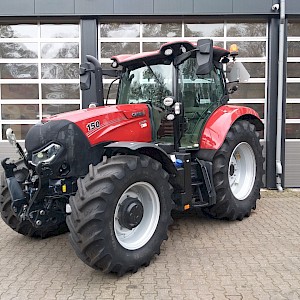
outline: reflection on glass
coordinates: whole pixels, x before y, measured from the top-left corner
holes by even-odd
[[[150,23],[146,24],[143,24],[143,36],[146,37],[181,37],[182,35],[182,27],[181,23],[158,23],[160,24],[155,23],[151,24]]]
[[[4,64],[0,64],[0,78],[3,79],[37,79],[38,77],[38,65],[36,64],[20,64],[10,63],[6,63]]]
[[[171,95],[172,87],[172,65],[167,65],[160,64],[156,65],[142,67],[131,71],[124,74],[119,90],[118,101],[120,104],[131,103],[146,103],[151,101],[152,105],[159,107],[163,107],[163,102],[164,97]]]
[[[292,22],[294,23],[289,23],[287,27],[287,32],[288,36],[300,36],[300,23],[298,22]]]
[[[184,36],[189,37],[223,37],[224,35],[224,25],[223,23],[215,24],[207,24],[199,23],[197,24],[185,24],[184,27]]]
[[[18,24],[14,25],[0,25],[0,38],[37,38],[38,36],[38,27],[37,25],[29,24]]]
[[[263,83],[239,83],[238,86],[238,90],[232,94],[230,96],[231,99],[255,99],[259,98],[260,99],[264,99],[265,97],[265,84]]]
[[[266,36],[266,23],[227,23],[227,36],[230,37],[249,37]]]
[[[8,139],[6,137],[6,130],[11,127],[15,134],[17,139],[20,140],[24,140],[26,136],[26,135],[29,130],[33,125],[34,124],[3,124],[2,127],[2,139],[4,140]]]
[[[252,78],[265,78],[265,63],[261,62],[243,62],[243,66],[244,65],[246,69],[249,73],[251,77]]]
[[[39,98],[39,94],[38,85],[36,84],[2,84],[1,87],[1,99],[37,99]]]
[[[80,105],[78,104],[44,104],[43,106],[42,104],[42,109],[43,117],[45,117],[62,113],[70,111],[78,110],[80,107]]]
[[[227,42],[227,48],[229,49],[231,44],[237,44],[239,51],[239,57],[265,57],[266,55],[266,42],[262,41],[229,41],[231,42]]]
[[[121,23],[111,23],[107,24],[100,24],[100,33],[101,37],[120,38],[139,37],[140,35],[140,26],[139,24]]]
[[[290,119],[300,119],[300,104],[298,103],[291,103],[293,104],[288,103],[286,106],[286,117]]]
[[[77,43],[41,43],[41,57],[44,58],[48,59],[57,58],[79,58],[79,44]]]
[[[143,52],[154,51],[160,49],[161,45],[165,44],[163,43],[165,42],[145,42],[142,44],[143,50],[142,50]]]
[[[290,78],[300,78],[300,62],[293,62],[291,63],[287,63],[287,77]]]
[[[224,48],[224,42],[217,41],[213,41],[213,46],[215,46],[219,47]]]
[[[124,54],[135,54],[140,52],[140,45],[141,44],[132,42],[116,43],[106,42],[102,42],[101,45],[101,54],[102,58],[110,58],[115,55]]]
[[[12,105],[6,104],[1,106],[2,109],[1,112],[2,119],[10,120],[15,119],[13,120],[24,119],[38,119],[39,109],[38,105],[36,104]]]
[[[300,124],[286,124],[285,127],[286,139],[300,139]]]
[[[79,77],[79,64],[73,63],[74,64],[62,63],[63,64],[56,63],[52,63],[50,64],[42,64],[41,67],[41,73],[42,79],[78,79]]]
[[[79,84],[42,84],[42,98],[45,99],[79,99],[80,97],[80,93]]]
[[[41,38],[78,38],[79,36],[79,25],[77,24],[41,24]]]
[[[291,57],[300,57],[300,41],[289,41],[288,44],[288,56]]]
[[[300,98],[300,83],[287,83],[287,98]]]
[[[38,44],[36,43],[1,43],[0,41],[0,58],[13,58],[11,59],[20,58],[37,58],[38,56]]]

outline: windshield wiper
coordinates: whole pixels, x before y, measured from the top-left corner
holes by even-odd
[[[163,88],[164,84],[165,83],[162,83],[151,67],[152,66],[147,65],[145,61],[144,60],[144,64],[155,78],[158,84],[159,83]]]

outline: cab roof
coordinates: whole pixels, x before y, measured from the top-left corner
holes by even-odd
[[[112,56],[112,60],[117,62],[117,64],[126,67],[131,66],[134,68],[142,66],[146,63],[154,64],[165,60],[166,63],[170,63],[173,57],[179,55],[185,51],[189,51],[195,49],[196,49],[196,43],[192,43],[188,41],[177,41],[173,42],[169,42],[164,44],[157,50],[148,52],[144,52],[136,54],[124,54]],[[219,62],[221,58],[229,55],[231,53],[225,49],[220,47],[214,46],[213,49],[214,60]],[[173,50],[173,54],[169,56],[165,55],[165,50],[170,48]]]

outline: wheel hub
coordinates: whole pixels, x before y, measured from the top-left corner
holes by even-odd
[[[228,179],[231,191],[236,199],[241,201],[247,198],[251,192],[253,187],[256,175],[256,161],[255,156],[253,150],[249,144],[245,142],[240,142],[233,150],[229,161],[228,174]]]
[[[130,229],[130,230],[138,226],[142,220],[143,219],[144,209],[142,204],[138,198],[127,197],[122,203],[119,208],[118,216],[120,225],[125,228]]]
[[[230,177],[231,175],[232,177],[235,171],[235,169],[234,164],[231,164],[229,170]]]

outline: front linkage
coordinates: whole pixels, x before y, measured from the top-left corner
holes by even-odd
[[[76,192],[77,188],[76,183],[76,179],[60,179],[56,180],[48,179],[52,171],[47,165],[43,163],[39,164],[34,170],[27,168],[23,168],[21,179],[15,177],[16,164],[7,162],[8,157],[1,162],[5,172],[7,185],[11,198],[11,208],[15,216],[19,222],[28,221],[30,222],[32,226],[38,229],[46,229],[65,222],[66,214],[66,204],[70,196]]]

